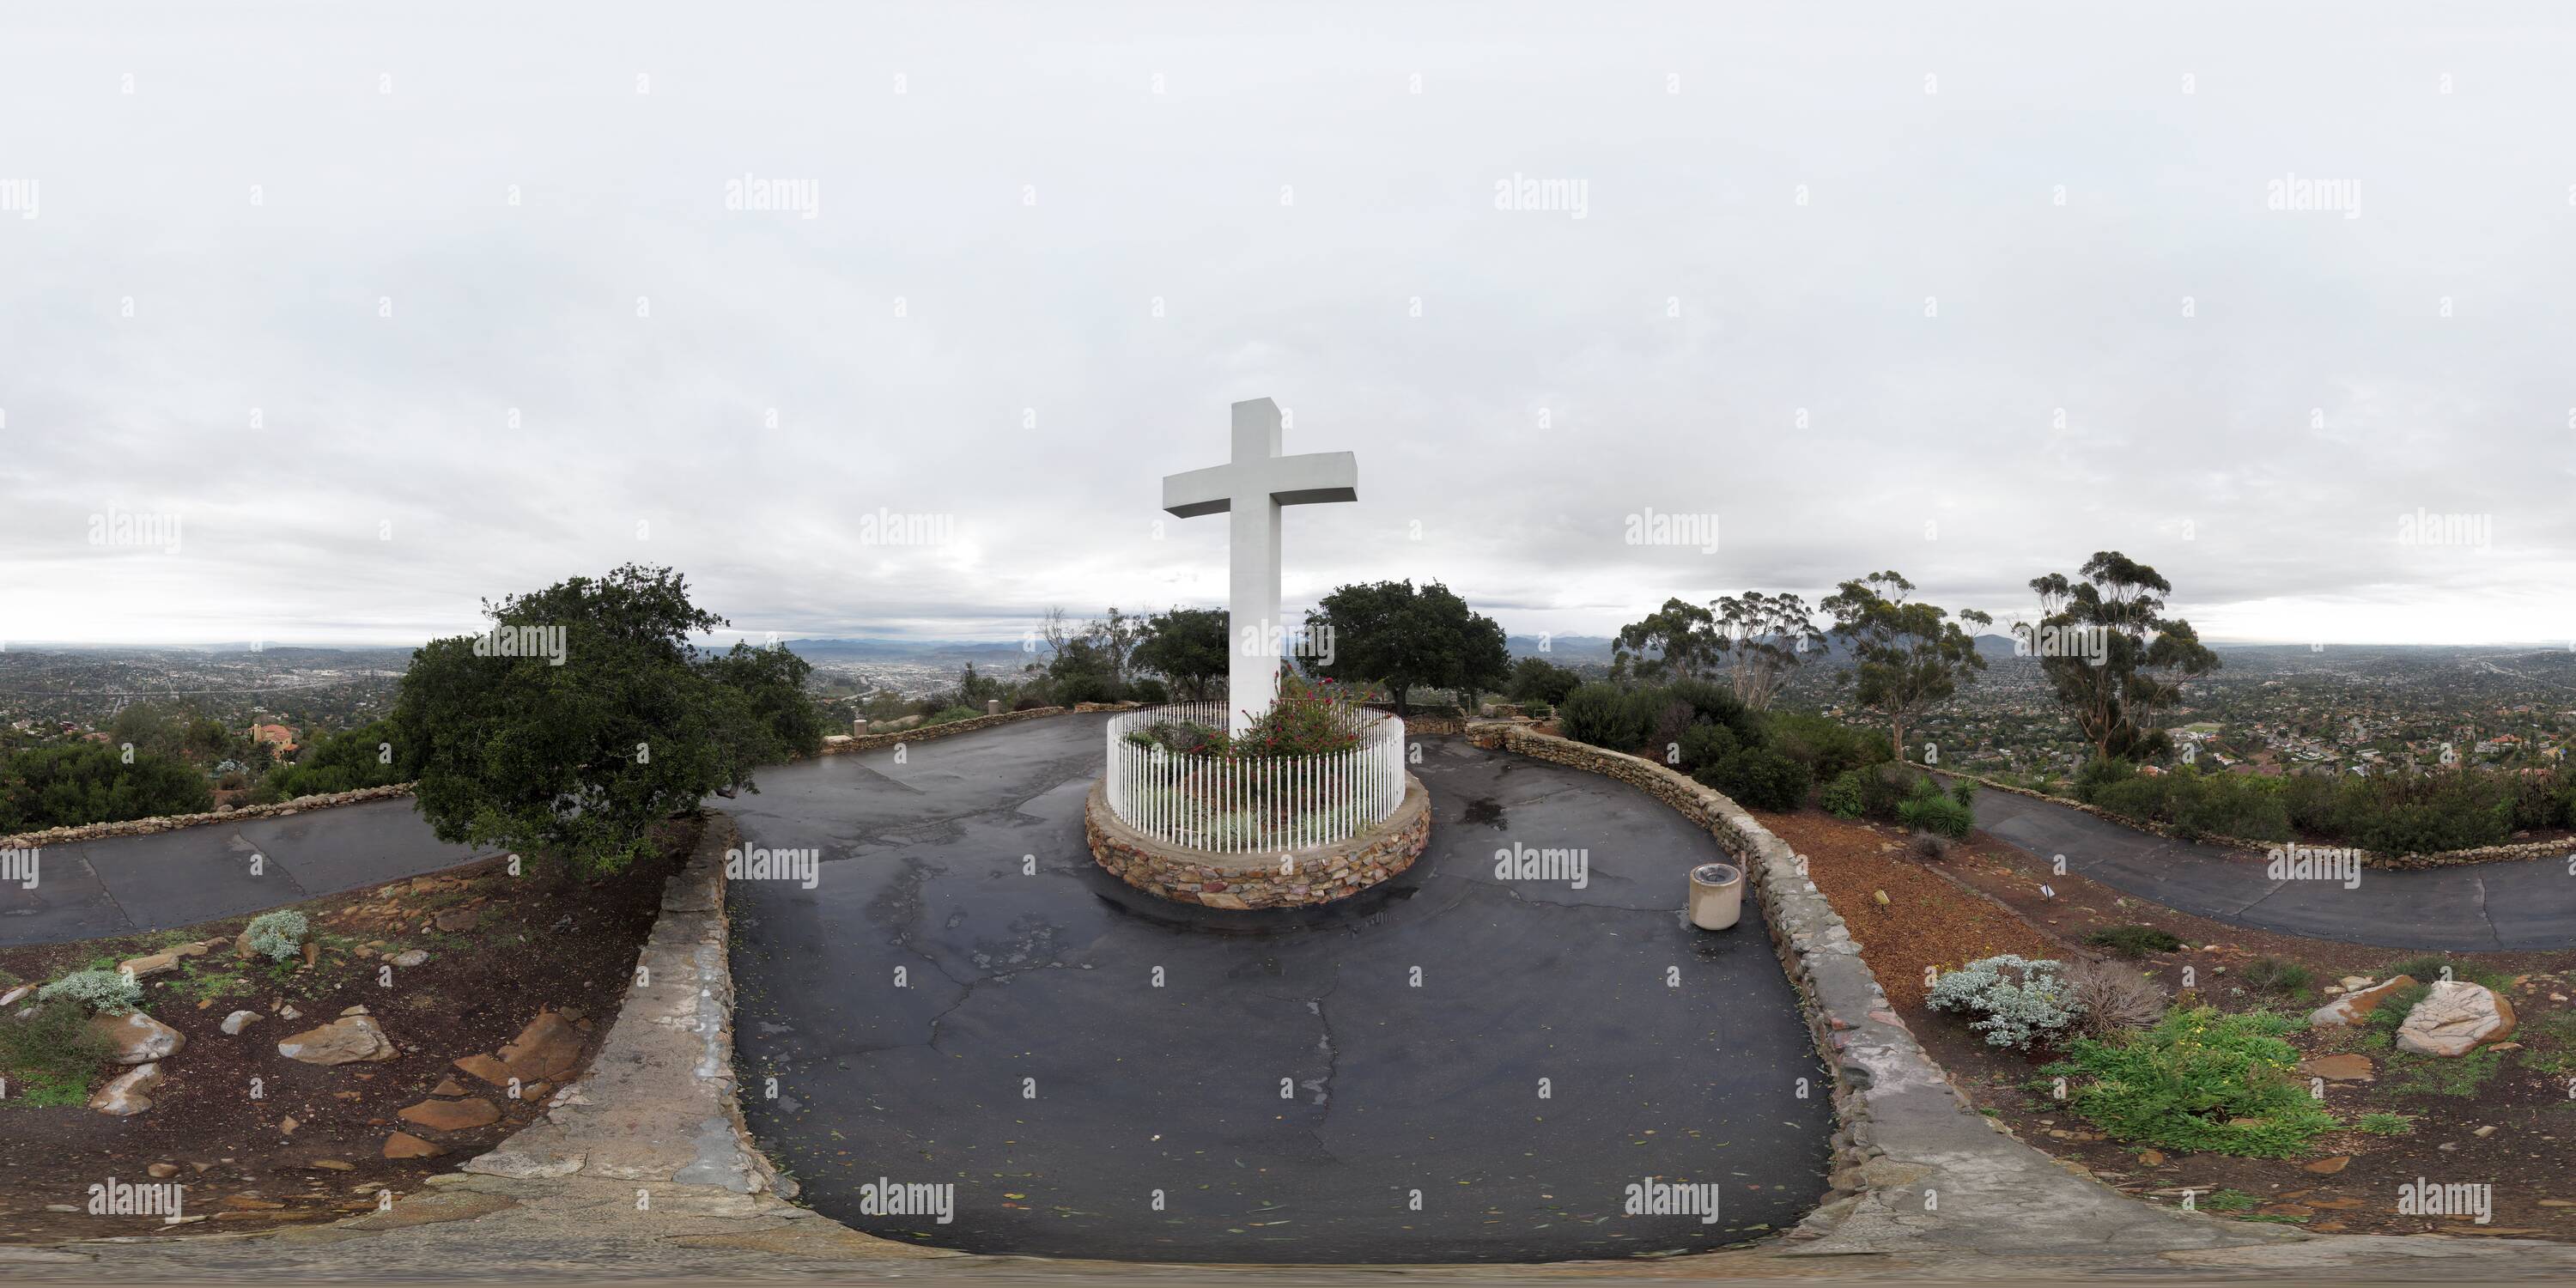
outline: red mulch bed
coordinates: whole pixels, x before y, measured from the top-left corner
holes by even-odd
[[[682,819],[663,828],[660,856],[612,877],[580,880],[531,864],[513,878],[502,861],[299,903],[322,947],[315,965],[245,962],[223,949],[186,961],[182,972],[145,978],[147,1012],[186,1036],[147,1112],[119,1119],[76,1105],[30,1107],[12,1090],[0,1112],[0,1242],[44,1242],[125,1235],[235,1233],[283,1224],[327,1221],[378,1206],[380,1188],[400,1194],[490,1148],[540,1114],[541,1099],[516,1100],[452,1066],[455,1058],[496,1051],[546,1008],[564,1012],[587,1026],[585,1064],[615,1016],[668,875],[694,844],[698,823]],[[172,942],[234,936],[248,921],[237,917],[175,931],[59,945],[0,949],[0,971],[30,982],[156,950]],[[364,1004],[401,1053],[389,1061],[316,1067],[280,1056],[277,1042]],[[189,1223],[169,1227],[156,1216],[91,1216],[85,1209],[92,1184],[149,1182],[152,1164],[175,1166]],[[448,1077],[502,1109],[500,1121],[478,1128],[437,1133],[396,1117]],[[382,1157],[384,1142],[398,1129],[442,1146],[441,1156],[399,1160]],[[410,947],[428,949],[430,958],[380,984],[383,959]],[[238,1009],[263,1015],[236,1037],[220,1032],[222,1018]],[[472,926],[441,931],[438,916],[472,913]],[[104,1066],[92,1086],[123,1070]]]
[[[1901,829],[1867,822],[1846,822],[1813,810],[1756,816],[1809,859],[1812,877],[1846,921],[1902,1019],[1977,1105],[2035,1147],[2087,1167],[2107,1184],[2152,1202],[2175,1203],[2190,1189],[2203,1209],[2218,1190],[2249,1196],[2255,1206],[2237,1215],[2322,1232],[2529,1237],[2576,1240],[2576,1097],[2576,952],[2452,955],[2454,964],[2512,978],[2506,990],[2521,1023],[2494,1076],[2454,1097],[2399,1085],[2417,1075],[2392,1060],[2385,1038],[2362,1030],[2315,1030],[2292,1039],[2308,1056],[2352,1051],[2373,1061],[2375,1081],[2326,1083],[2328,1107],[2348,1123],[2371,1111],[2413,1115],[2407,1135],[2330,1132],[2307,1159],[2269,1160],[2159,1152],[2107,1139],[2064,1105],[2026,1086],[2050,1056],[1991,1048],[1958,1017],[1932,1012],[1922,1005],[1924,967],[1949,967],[2000,951],[2067,959],[2105,953],[2081,942],[2094,929],[2150,925],[2177,935],[2186,946],[2137,961],[2137,967],[2179,994],[2185,965],[2194,968],[2190,998],[2229,1010],[2269,1008],[2299,1015],[2325,1002],[2322,988],[2349,974],[2385,978],[2385,968],[2415,954],[2253,931],[2181,913],[2075,875],[2052,875],[2047,863],[1979,832],[1937,863],[1914,856]],[[2493,1185],[2492,1221],[2398,1215],[2399,1186],[2418,1180]],[[2248,964],[2262,957],[2308,967],[2315,983],[2294,994],[2266,994],[2239,983]],[[2458,1073],[2458,1061],[2422,1062],[2435,1072]]]

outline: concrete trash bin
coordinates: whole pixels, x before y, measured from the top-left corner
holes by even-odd
[[[1705,930],[1720,930],[1733,927],[1740,919],[1744,886],[1744,873],[1740,868],[1724,863],[1710,863],[1697,866],[1690,871],[1689,914],[1692,925]]]

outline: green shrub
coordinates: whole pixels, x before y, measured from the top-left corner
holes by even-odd
[[[1859,771],[1862,796],[1863,813],[1868,817],[1891,822],[1898,820],[1898,807],[1906,800],[1918,798],[1930,791],[1928,776],[1911,766],[1892,759]]]
[[[1739,745],[1747,748],[1767,746],[1767,725],[1760,713],[1750,711],[1727,685],[1702,680],[1681,680],[1667,686],[1663,691],[1666,701],[1688,706],[1693,723],[1710,723],[1725,726],[1733,733]]]
[[[1507,689],[1508,696],[1518,702],[1546,707],[1559,703],[1583,681],[1575,671],[1540,658],[1521,658],[1514,666]]]
[[[2134,780],[2137,776],[2135,766],[2125,760],[2096,758],[2086,762],[2075,777],[2072,788],[2077,799],[2089,803],[2098,803],[2096,797],[2102,789],[2113,784]]]
[[[1936,793],[1907,799],[1898,804],[1896,812],[1899,821],[1908,828],[1956,840],[1965,839],[1974,827],[1973,815],[1969,807],[1950,796]]]
[[[925,728],[973,718],[985,713],[962,705],[950,705],[927,716],[919,727]],[[1061,699],[1069,704],[1074,701],[1103,701],[1108,699],[1090,697]],[[1059,686],[1059,694],[1070,686]]]
[[[2258,958],[2244,967],[2237,977],[2248,987],[2260,993],[2279,995],[2294,995],[2306,991],[2314,982],[2314,972],[2303,965],[2266,956]]]
[[[1886,739],[1871,731],[1860,730],[1818,714],[1773,711],[1764,720],[1767,744],[1807,766],[1816,781],[1830,783],[1847,773],[1893,759]]]
[[[2214,1191],[2196,1202],[2197,1210],[2216,1212],[2228,1212],[2249,1211],[2260,1205],[2260,1200],[2251,1194],[2230,1188],[2225,1188]]]
[[[1961,777],[1953,779],[1949,789],[1952,798],[1962,807],[1971,807],[1980,785],[1976,780]]]
[[[1532,719],[1544,721],[1551,716],[1551,707],[1543,701],[1529,700],[1522,700],[1518,704],[1522,714]]]
[[[310,928],[305,914],[291,910],[277,910],[254,917],[246,928],[247,942],[253,951],[281,962],[289,960],[297,954]]]
[[[2353,1124],[2356,1129],[2367,1134],[2390,1136],[2412,1134],[2415,1116],[2389,1112],[2369,1112],[2359,1116]]]
[[[2224,1014],[2205,1006],[2171,1011],[2152,1028],[2107,1039],[2079,1038],[2069,1045],[2066,1058],[2041,1070],[2042,1077],[2068,1079],[2070,1108],[2113,1138],[2163,1149],[2285,1159],[2303,1153],[2317,1136],[2338,1124],[2292,1075],[2300,1055],[2282,1036],[2302,1028],[2298,1021],[2264,1012]]]
[[[2381,1072],[2384,1093],[2401,1097],[2442,1096],[2453,1098],[2467,1098],[2477,1095],[2483,1085],[2500,1071],[2504,1053],[2490,1047],[2480,1047],[2458,1057],[2424,1056],[2401,1052],[2389,1055]]]
[[[2171,933],[2151,926],[2134,924],[2103,928],[2088,934],[2085,939],[2088,944],[2109,949],[2124,957],[2137,960],[2153,953],[2170,951],[2182,947],[2182,941]]]
[[[1146,678],[1137,680],[1130,685],[1127,699],[1150,705],[1167,704],[1170,700],[1168,687],[1162,680]]]
[[[0,1072],[11,1084],[7,1103],[33,1107],[82,1104],[88,1098],[94,1073],[110,1054],[110,1043],[91,1027],[89,1012],[69,999],[40,1004],[33,1014],[21,1019],[0,1019]]]
[[[1866,771],[1853,768],[1830,780],[1821,794],[1820,803],[1824,809],[1836,817],[1847,820],[1859,819],[1867,812],[1867,787],[1864,781]]]
[[[1735,734],[1725,726],[1716,724],[1697,724],[1686,729],[1680,739],[1681,766],[1688,771],[1695,772],[1718,764],[1739,750],[1740,746]]]
[[[77,1003],[91,1012],[117,1014],[129,1013],[139,1008],[143,998],[142,986],[121,972],[100,966],[71,973],[38,989],[35,997],[40,1003],[61,1000]]]
[[[1645,742],[1644,711],[1629,700],[1631,696],[1609,683],[1597,682],[1581,685],[1567,694],[1558,711],[1560,730],[1566,737],[1592,745],[1619,751],[1633,751]]]
[[[2364,1023],[2366,1031],[2374,1037],[2378,1045],[2393,1046],[2397,1032],[2406,1017],[2430,992],[2430,984],[2421,982],[2389,994],[2367,1016]]]
[[[1747,808],[1776,812],[1792,812],[1802,807],[1811,784],[1806,766],[1768,748],[1743,748],[1693,776],[1701,782],[1720,791]]]

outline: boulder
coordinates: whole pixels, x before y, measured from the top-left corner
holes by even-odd
[[[133,978],[139,979],[176,970],[180,955],[174,952],[164,952],[127,959],[120,963],[118,970]]]
[[[443,1097],[458,1097],[467,1094],[467,1088],[451,1077],[443,1077],[437,1085],[433,1087],[431,1094]]]
[[[382,1156],[389,1159],[407,1159],[432,1157],[446,1152],[445,1147],[405,1132],[396,1131],[389,1136],[382,1148]]]
[[[0,995],[0,1009],[4,1009],[31,995],[36,990],[34,985],[20,985]]]
[[[506,1086],[513,1075],[508,1067],[495,1057],[485,1054],[477,1054],[453,1060],[453,1066],[495,1086]]]
[[[479,924],[479,913],[468,909],[457,909],[438,912],[432,920],[437,931],[448,933],[459,933],[472,930]]]
[[[525,1082],[562,1079],[576,1070],[584,1040],[583,1035],[559,1013],[546,1011],[538,1014],[512,1043],[503,1046],[498,1054],[510,1073]]]
[[[2413,986],[2417,983],[2411,976],[2399,975],[2383,983],[2355,991],[2313,1011],[2309,1021],[2312,1028],[2342,1027],[2361,1024],[2391,994]]]
[[[2434,982],[2428,995],[2409,1012],[2398,1032],[2396,1046],[2401,1051],[2444,1057],[2463,1056],[2480,1044],[2501,1041],[2513,1032],[2517,1022],[2510,1003],[2489,988],[2465,981]]]
[[[221,1031],[227,1035],[238,1035],[250,1024],[266,1018],[255,1011],[237,1010],[227,1015],[220,1025]]]
[[[410,949],[390,958],[391,965],[407,969],[421,965],[429,959],[428,951],[420,949]]]
[[[477,1097],[463,1100],[427,1100],[400,1110],[397,1117],[433,1131],[446,1132],[464,1130],[491,1124],[501,1117],[500,1110],[488,1100]]]
[[[90,1022],[89,1029],[110,1044],[112,1061],[123,1065],[140,1065],[161,1060],[177,1053],[185,1044],[185,1035],[139,1011],[124,1015],[97,1015]]]
[[[156,1063],[144,1063],[113,1079],[99,1089],[88,1102],[90,1108],[114,1116],[129,1116],[150,1109],[153,1103],[148,1094],[163,1084],[164,1076]]]
[[[370,1015],[343,1017],[280,1041],[277,1047],[281,1055],[309,1064],[337,1065],[359,1061],[381,1061],[394,1059],[399,1052]]]

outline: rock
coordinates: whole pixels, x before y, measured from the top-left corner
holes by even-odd
[[[557,1012],[540,1012],[512,1042],[503,1046],[498,1053],[511,1072],[523,1082],[560,1079],[571,1074],[577,1067],[583,1042],[582,1034]]]
[[[2537,1200],[2537,1205],[2543,1207],[2559,1208],[2576,1207],[2576,1200],[2550,1198]]]
[[[2351,1161],[2350,1156],[2337,1156],[2305,1164],[2303,1169],[2311,1173],[2330,1175],[2341,1172]]]
[[[125,1065],[139,1065],[169,1057],[185,1047],[184,1035],[139,1011],[125,1015],[97,1015],[89,1023],[90,1030],[110,1044],[112,1061]]]
[[[256,952],[252,947],[247,929],[235,937],[233,941],[233,951],[236,957],[247,960],[256,956]]]
[[[550,1083],[543,1081],[522,1084],[517,1098],[528,1101],[534,1101],[542,1098],[550,1088]]]
[[[301,1019],[301,1013],[293,1005],[284,1005],[277,1011],[281,1018],[291,1021]]]
[[[2493,991],[2481,985],[2463,981],[2434,982],[2428,995],[2409,1013],[2399,1029],[2396,1046],[2401,1051],[2448,1057],[2462,1056],[2482,1043],[2502,1040],[2513,1032],[2517,1023],[2511,1005]]]
[[[438,931],[449,933],[458,933],[473,930],[479,922],[479,914],[473,910],[463,909],[454,909],[437,913],[432,922]]]
[[[2139,1162],[2143,1165],[2151,1167],[2162,1166],[2166,1161],[2166,1156],[2160,1151],[2153,1149],[2148,1149],[2141,1152],[2138,1156]]]
[[[13,1005],[32,994],[35,986],[31,985],[22,985],[7,991],[5,994],[0,994],[0,1009]]]
[[[2370,987],[2374,982],[2371,978],[2356,975],[2342,977],[2338,982],[2342,988],[2348,991]]]
[[[90,1108],[114,1116],[130,1116],[150,1109],[153,1103],[148,1094],[163,1084],[164,1078],[157,1063],[144,1063],[103,1085],[88,1102]]]
[[[432,1095],[444,1097],[456,1097],[465,1095],[467,1089],[452,1077],[444,1077],[431,1091]]]
[[[264,1017],[255,1012],[247,1010],[236,1010],[225,1017],[221,1024],[221,1031],[227,1035],[239,1035],[244,1028]]]
[[[359,1015],[341,1018],[282,1040],[278,1045],[280,1055],[309,1064],[336,1065],[360,1061],[381,1061],[394,1059],[399,1053],[371,1016]]]
[[[2299,1066],[2300,1073],[2333,1081],[2374,1081],[2374,1066],[2368,1057],[2357,1054],[2335,1054],[2302,1061]]]
[[[157,1162],[147,1166],[146,1170],[148,1175],[156,1179],[166,1179],[177,1175],[179,1169],[176,1164],[164,1162]]]
[[[278,1130],[285,1135],[292,1135],[301,1124],[290,1115],[281,1119]]]
[[[506,1086],[513,1076],[508,1067],[492,1055],[478,1054],[457,1059],[452,1062],[454,1066],[495,1086]]]
[[[318,964],[320,945],[318,940],[308,940],[303,946],[304,965],[309,968]]]
[[[431,1157],[446,1153],[445,1147],[405,1132],[396,1131],[389,1136],[382,1148],[382,1156],[391,1159],[407,1159]]]
[[[401,1110],[397,1116],[404,1120],[434,1131],[447,1132],[464,1130],[487,1125],[500,1119],[500,1110],[488,1100],[478,1097],[462,1100],[427,1100]]]
[[[347,1171],[354,1170],[354,1165],[348,1162],[336,1159],[323,1158],[313,1160],[306,1166],[316,1169],[339,1171]]]
[[[345,1008],[340,1014],[344,1016],[368,1015],[372,1014],[366,1006],[360,1004]]]
[[[2340,1027],[2360,1024],[2392,993],[2415,986],[2416,981],[2410,976],[2400,975],[2384,983],[2360,989],[2314,1010],[2308,1019],[2312,1028]]]
[[[410,949],[388,959],[392,965],[405,969],[420,966],[429,959],[429,952],[421,949]]]
[[[175,952],[164,952],[127,959],[120,963],[118,970],[137,979],[176,970],[179,957]]]
[[[2490,1137],[2499,1129],[2494,1125],[2485,1125],[2474,1129],[2472,1134],[2480,1138]]]

